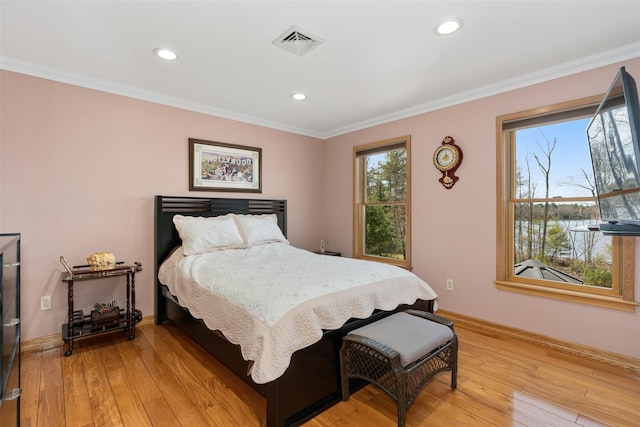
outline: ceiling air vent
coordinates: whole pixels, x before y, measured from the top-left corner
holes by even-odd
[[[307,53],[319,45],[324,41],[316,36],[296,26],[293,26],[272,42],[277,46],[301,56]]]

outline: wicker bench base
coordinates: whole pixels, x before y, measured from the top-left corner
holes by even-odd
[[[404,427],[406,423],[406,411],[429,381],[438,373],[451,370],[451,386],[454,390],[457,385],[457,362],[458,342],[452,322],[434,314],[413,310],[409,310],[405,312],[450,328],[452,335],[448,341],[434,348],[425,348],[425,354],[403,367],[401,360],[401,354],[394,349],[367,336],[360,335],[358,330],[352,332],[344,337],[340,355],[343,401],[349,400],[349,378],[358,378],[363,379],[379,387],[397,402],[398,412],[398,427]],[[412,322],[411,327],[415,327],[416,322]],[[412,331],[402,330],[405,334]],[[375,323],[386,321],[383,319]]]

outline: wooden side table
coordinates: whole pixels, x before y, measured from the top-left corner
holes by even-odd
[[[68,342],[68,349],[64,356],[71,356],[73,349],[73,343],[75,339],[83,338],[97,334],[122,329],[129,332],[128,339],[131,340],[135,338],[135,330],[136,316],[141,317],[141,313],[135,309],[135,273],[142,270],[141,263],[135,262],[132,266],[119,263],[113,269],[96,271],[90,270],[88,265],[69,267],[62,256],[61,261],[67,270],[61,274],[61,280],[67,284],[68,290],[68,323],[62,325],[62,335],[63,341]],[[91,315],[86,315],[80,310],[74,310],[74,283],[78,281],[95,280],[126,275],[126,308],[120,308],[117,319],[113,322],[106,324],[94,324]]]

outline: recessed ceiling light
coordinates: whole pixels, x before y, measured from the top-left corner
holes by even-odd
[[[302,100],[306,99],[306,95],[302,93],[296,93],[292,95],[292,98],[296,100]]]
[[[161,48],[154,49],[154,53],[161,58],[167,60],[172,61],[176,59],[177,59],[177,54],[170,50]]]
[[[463,21],[460,19],[449,19],[451,20],[444,21],[440,23],[436,26],[434,30],[437,34],[442,35],[446,35],[451,34],[461,29],[463,25]]]

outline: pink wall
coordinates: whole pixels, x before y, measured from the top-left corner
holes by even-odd
[[[412,136],[413,270],[438,292],[440,306],[444,309],[562,339],[640,358],[640,311],[626,313],[495,290],[495,117],[504,114],[605,92],[619,64],[371,128],[324,141],[8,72],[0,70],[0,232],[23,232],[23,335],[25,339],[58,333],[66,315],[66,289],[60,281],[59,255],[78,265],[93,251],[114,251],[120,259],[142,261],[145,270],[137,276],[138,304],[146,316],[153,314],[153,195],[207,195],[245,197],[241,194],[188,192],[187,138],[192,137],[263,147],[263,194],[247,197],[286,198],[289,202],[289,238],[295,246],[315,250],[321,237],[328,243],[326,248],[352,254],[352,146],[404,135]],[[443,190],[431,161],[432,152],[448,134],[464,149],[464,162],[458,172],[461,179],[452,190]],[[75,293],[79,303],[87,306],[104,299],[121,286],[115,283],[97,286],[86,285]],[[40,295],[53,295],[53,310],[39,312]],[[631,74],[640,82],[640,58],[624,63]],[[455,291],[445,291],[445,278],[454,279]],[[640,299],[640,270],[635,279],[636,300]],[[636,239],[636,265],[640,265],[640,238]]]
[[[352,254],[352,189],[343,182],[352,182],[352,146],[407,135],[412,136],[412,183],[413,271],[429,283],[438,293],[440,307],[447,310],[565,340],[640,358],[640,309],[629,313],[495,290],[496,249],[496,133],[495,122],[497,116],[584,97],[604,93],[622,64],[640,83],[640,58],[606,67],[382,125],[329,139],[325,151],[325,202],[334,204],[335,209],[324,214],[327,244],[346,254]],[[463,149],[464,159],[456,174],[460,179],[453,189],[445,190],[437,180],[441,175],[432,164],[433,152],[446,135],[451,135]],[[635,298],[640,301],[640,270],[636,267],[635,282]],[[640,238],[635,238],[635,266],[640,265]],[[454,279],[454,291],[446,291],[446,278]]]
[[[174,195],[264,198],[287,198],[289,210],[288,236],[292,243],[302,248],[315,249],[321,237],[322,204],[319,195],[323,187],[321,162],[323,146],[320,140],[118,96],[0,70],[1,103],[0,108],[0,182],[1,232],[22,232],[22,311],[24,339],[60,333],[60,326],[65,320],[67,306],[66,287],[60,280],[61,265],[58,257],[62,255],[72,264],[84,264],[86,256],[97,251],[112,251],[121,260],[143,262],[143,271],[136,276],[138,305],[145,315],[153,315],[153,195]],[[263,148],[263,194],[188,192],[188,137],[259,147]],[[76,301],[82,309],[107,300],[111,294],[125,288],[115,278],[98,282],[86,282],[76,287]],[[40,295],[52,295],[52,311],[39,311]]]

